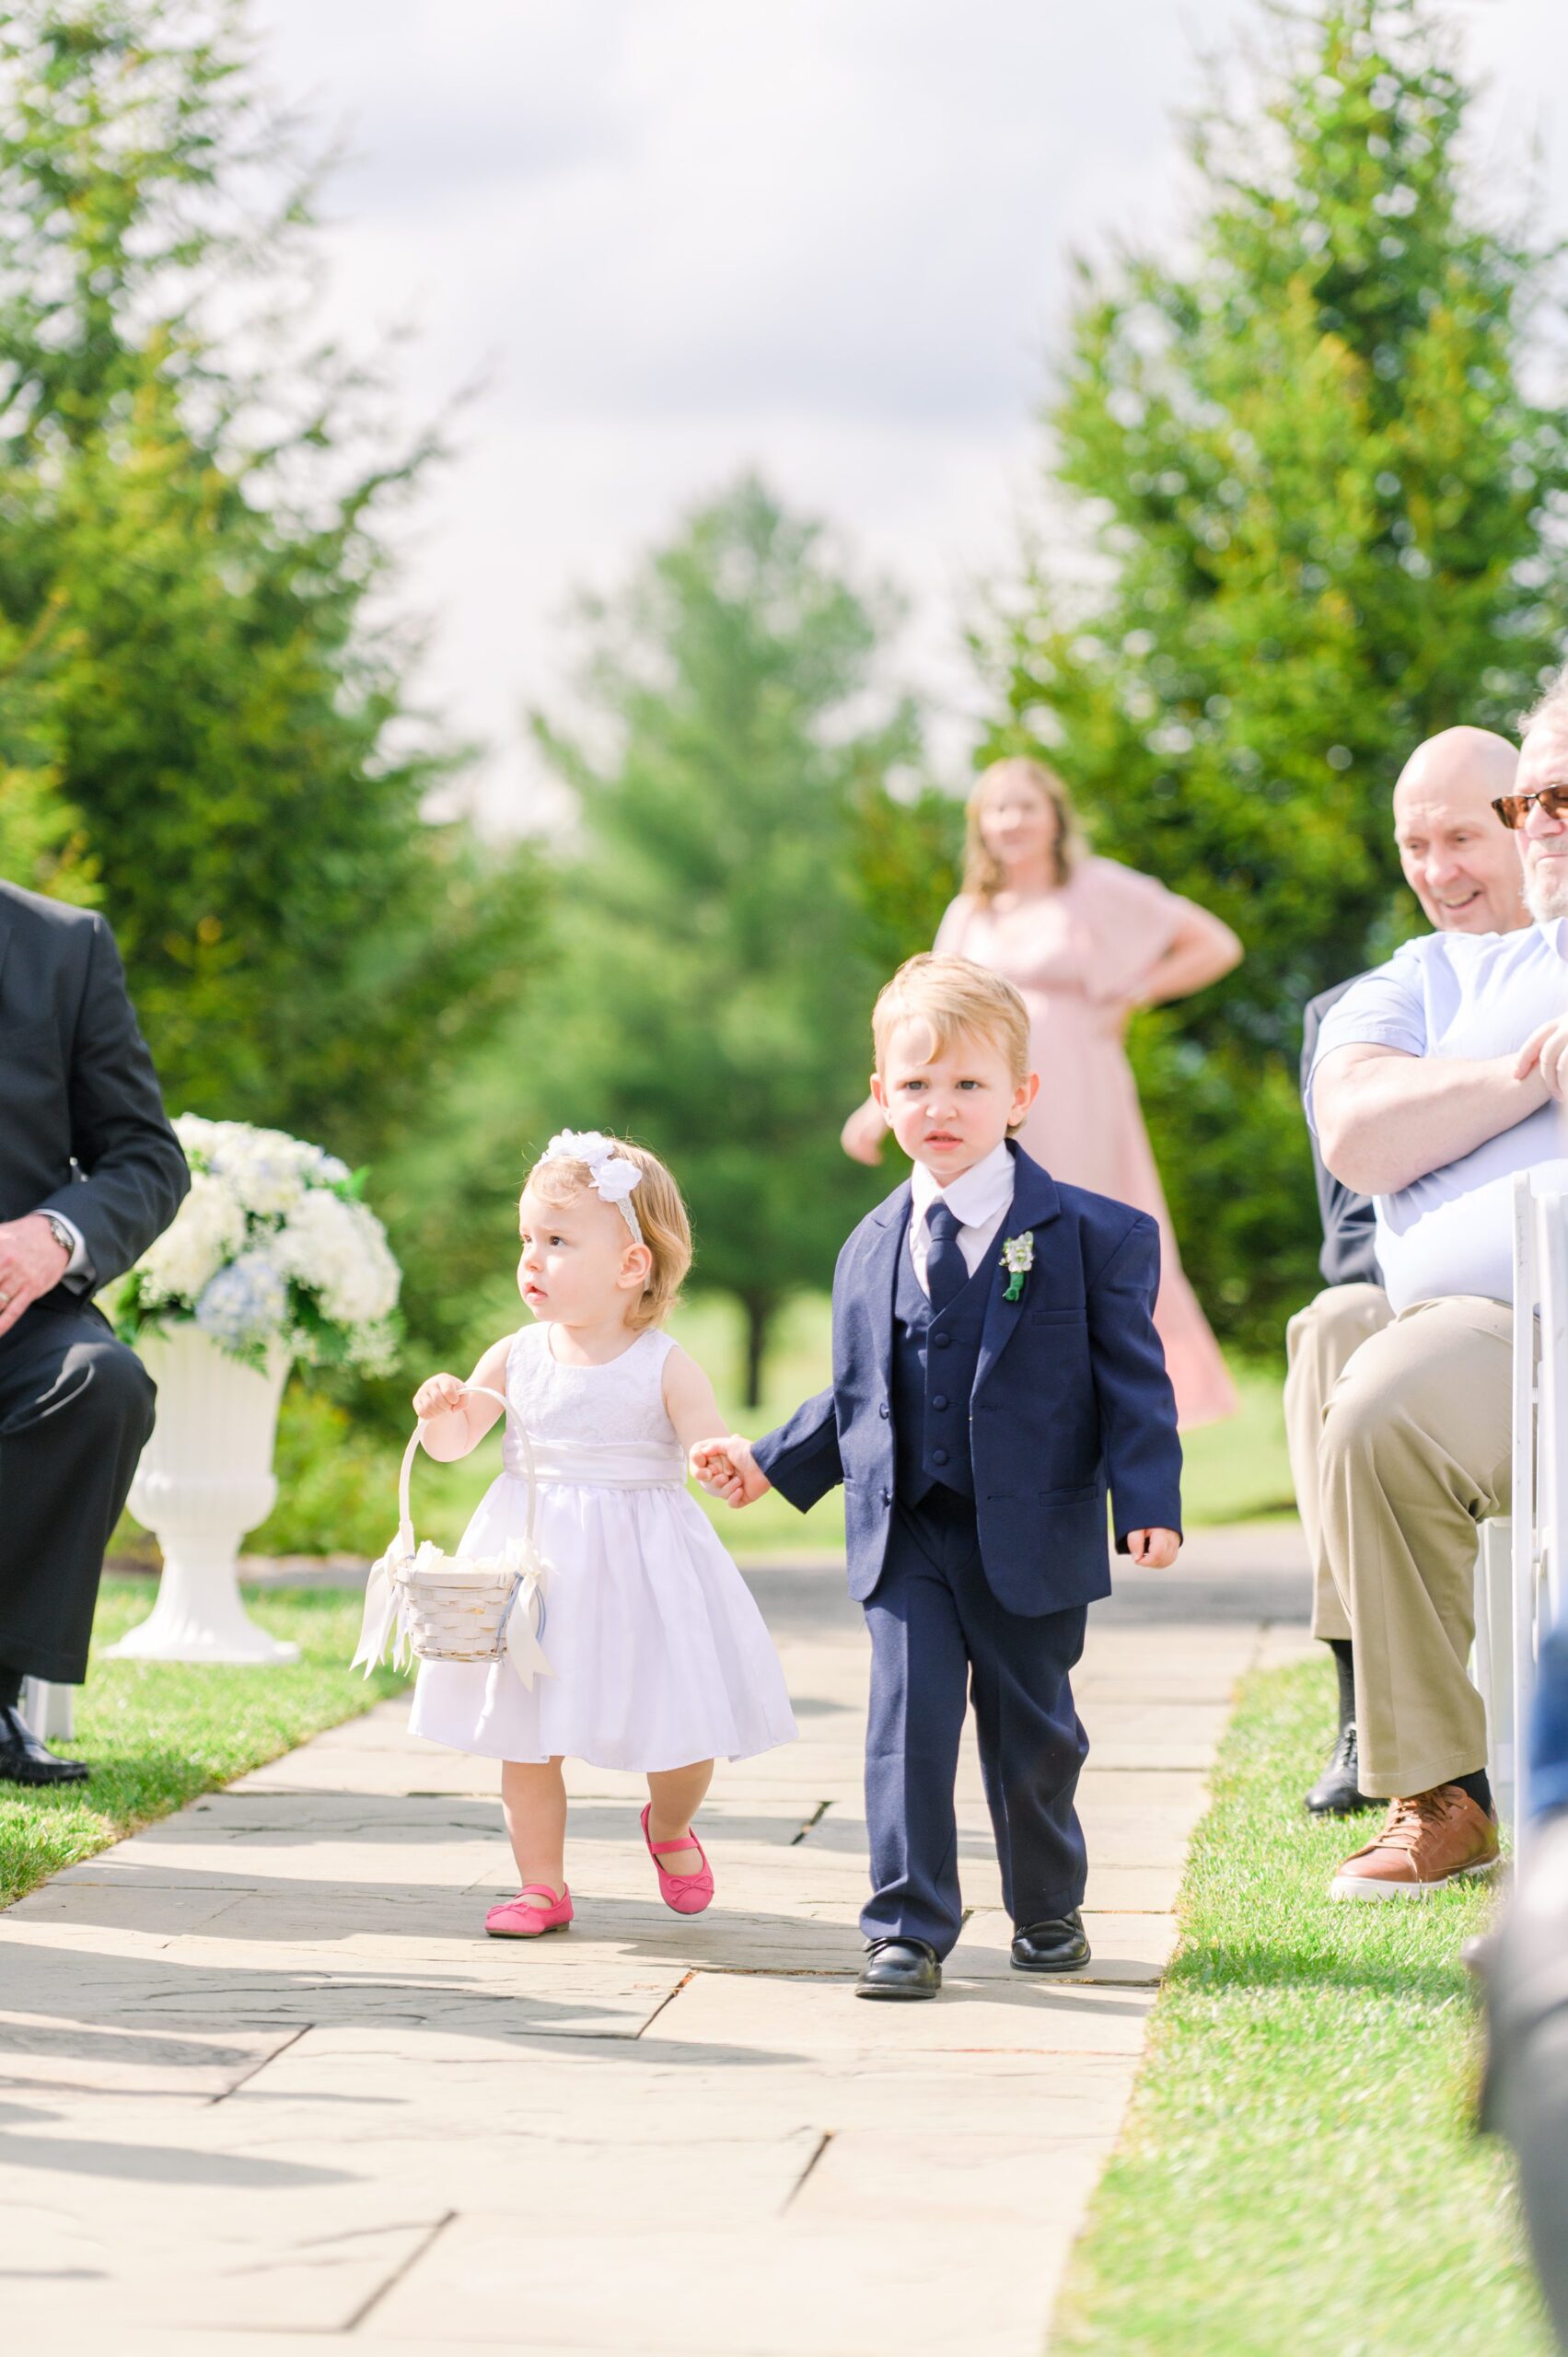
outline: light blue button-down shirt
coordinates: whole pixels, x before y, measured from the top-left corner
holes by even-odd
[[[1352,1044],[1379,1045],[1412,1055],[1482,1060],[1516,1052],[1540,1025],[1568,1011],[1568,920],[1553,920],[1519,932],[1485,936],[1439,932],[1405,945],[1387,964],[1357,981],[1323,1021],[1307,1092],[1307,1115],[1314,1127],[1312,1087],[1327,1056]],[[1418,1301],[1461,1294],[1511,1300],[1513,1288],[1512,1182],[1516,1172],[1568,1155],[1562,1109],[1551,1103],[1474,1150],[1394,1193],[1376,1198],[1376,1253],[1391,1304],[1399,1311]]]

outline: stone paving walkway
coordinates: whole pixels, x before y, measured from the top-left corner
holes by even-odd
[[[1172,1926],[1169,1909],[1235,1678],[1250,1662],[1298,1653],[1307,1595],[1292,1531],[1200,1538],[1177,1574],[1122,1574],[1117,1600],[1096,1609],[1078,1696],[1095,1747],[1084,1785],[1094,1964],[1070,1982],[1039,1984],[1012,1974],[977,1769],[966,1758],[959,1818],[970,1921],[936,2004],[872,2007],[851,1997],[865,1861],[858,1764],[866,1657],[859,1620],[830,1571],[776,1571],[755,1581],[785,1656],[802,1742],[721,1775],[703,1822],[720,1892],[708,1916],[683,1922],[660,1906],[637,1837],[634,1780],[581,1771],[573,1777],[574,1931],[534,1945],[486,1942],[477,1927],[511,1873],[486,1766],[409,1740],[401,1701],[380,1709],[57,1879],[0,1918],[0,2303],[16,2346],[260,2356],[384,2343],[407,2356],[474,2346],[668,2357],[860,2357],[876,2349],[1038,2357],[1063,2260],[1122,2117]]]

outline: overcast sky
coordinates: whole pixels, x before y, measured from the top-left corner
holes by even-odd
[[[486,389],[462,419],[459,460],[431,482],[409,535],[403,603],[433,626],[424,688],[460,732],[486,739],[485,806],[507,822],[538,823],[549,807],[521,725],[530,702],[560,707],[571,642],[560,621],[574,587],[608,586],[697,499],[754,465],[787,501],[830,519],[863,568],[894,575],[914,602],[898,658],[905,680],[932,701],[947,769],[960,772],[976,693],[957,644],[967,585],[1006,563],[1039,451],[1030,414],[1043,389],[1075,250],[1172,238],[1184,194],[1174,115],[1197,94],[1199,51],[1258,17],[1257,0],[254,0],[270,79],[352,151],[328,194],[329,315],[334,332],[361,348],[404,322],[420,330],[395,363],[409,418],[428,417],[480,376]],[[1476,130],[1479,159],[1501,189],[1535,136],[1547,146],[1550,226],[1568,227],[1568,158],[1545,92],[1568,88],[1568,10],[1562,0],[1455,0],[1472,60],[1492,84]]]

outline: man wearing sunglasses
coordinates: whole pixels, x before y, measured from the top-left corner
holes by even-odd
[[[1479,935],[1443,931],[1410,944],[1352,988],[1323,1021],[1307,1105],[1328,1168],[1347,1186],[1376,1199],[1376,1252],[1394,1318],[1356,1350],[1329,1400],[1322,1429],[1320,1496],[1325,1556],[1351,1624],[1361,1789],[1391,1803],[1382,1831],[1340,1867],[1330,1889],[1336,1898],[1420,1898],[1445,1883],[1486,1871],[1498,1856],[1482,1704],[1468,1676],[1477,1523],[1510,1511],[1513,1177],[1563,1152],[1560,1109],[1568,1069],[1568,669],[1529,718],[1513,789],[1495,797],[1497,818],[1515,832],[1532,924],[1518,932]]]
[[[1328,1763],[1305,1799],[1313,1815],[1350,1815],[1375,1805],[1359,1788],[1350,1622],[1324,1554],[1320,1504],[1320,1446],[1326,1402],[1353,1352],[1393,1318],[1376,1260],[1374,1204],[1328,1173],[1314,1139],[1313,1153],[1324,1239],[1319,1263],[1325,1288],[1288,1322],[1284,1414],[1294,1487],[1314,1570],[1312,1631],[1334,1655],[1339,1689],[1338,1729]],[[1395,839],[1406,881],[1434,929],[1478,934],[1510,932],[1530,923],[1516,843],[1494,814],[1493,800],[1516,785],[1516,747],[1492,731],[1456,726],[1425,741],[1409,758],[1395,786],[1392,807]],[[1301,1074],[1305,1094],[1322,1021],[1354,985],[1355,977],[1312,1000],[1305,1010]]]

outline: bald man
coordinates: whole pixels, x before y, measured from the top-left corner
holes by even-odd
[[[1325,1560],[1319,1493],[1318,1448],[1328,1396],[1357,1347],[1391,1322],[1392,1312],[1375,1258],[1373,1202],[1347,1189],[1326,1170],[1314,1139],[1313,1151],[1325,1241],[1318,1260],[1326,1288],[1288,1324],[1284,1409],[1293,1480],[1314,1567],[1313,1633],[1334,1653],[1340,1688],[1339,1733],[1324,1773],[1307,1795],[1307,1807],[1316,1815],[1345,1815],[1375,1805],[1359,1792],[1350,1621]],[[1393,793],[1394,833],[1405,877],[1434,930],[1485,934],[1513,932],[1531,923],[1522,894],[1523,872],[1514,838],[1490,807],[1494,797],[1511,792],[1517,759],[1515,746],[1486,729],[1457,726],[1429,739],[1411,753]],[[1321,1018],[1353,985],[1348,981],[1313,1000],[1305,1012],[1302,1083],[1312,1066]]]

